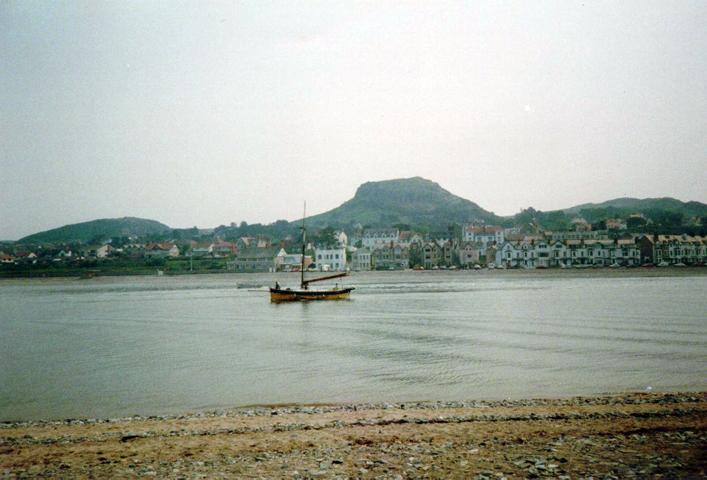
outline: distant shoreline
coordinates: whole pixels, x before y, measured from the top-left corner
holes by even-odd
[[[403,273],[421,275],[474,275],[478,276],[519,274],[526,275],[570,275],[575,274],[580,275],[633,276],[686,276],[707,274],[707,266],[689,266],[681,267],[670,266],[666,267],[627,267],[611,268],[607,267],[577,268],[526,269],[522,268],[508,269],[483,269],[479,270],[469,269],[445,270],[385,270],[353,271],[349,273],[353,276],[360,274],[375,274],[386,275]],[[146,277],[155,276],[177,277],[211,275],[236,275],[240,276],[271,275],[290,275],[297,272],[254,272],[212,271],[182,271],[174,272],[164,271],[162,275],[157,273],[157,269],[153,268],[149,270],[93,271],[98,269],[75,270],[58,272],[54,271],[25,272],[9,271],[0,271],[0,280],[25,279],[46,279],[50,278],[90,280],[99,277],[118,277],[137,276]],[[88,272],[93,274],[88,278],[84,275]]]

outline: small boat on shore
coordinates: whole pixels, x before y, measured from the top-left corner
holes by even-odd
[[[348,299],[350,294],[354,287],[339,287],[337,283],[334,288],[326,289],[310,289],[309,286],[312,283],[340,278],[348,275],[348,272],[343,272],[316,278],[305,280],[305,259],[306,237],[305,224],[306,206],[302,221],[302,244],[300,274],[300,289],[282,288],[277,281],[275,286],[269,289],[271,302],[277,303],[282,302],[325,300],[341,300]]]

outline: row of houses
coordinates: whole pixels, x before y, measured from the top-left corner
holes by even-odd
[[[595,240],[537,241],[505,242],[497,252],[495,264],[511,268],[542,268],[584,266],[608,266],[612,265],[631,266],[638,266],[641,262],[641,254],[639,245],[632,239],[628,240]]]
[[[271,247],[263,248],[252,247],[239,251],[235,258],[226,264],[229,270],[237,272],[263,272],[286,271],[300,271],[302,264],[302,253],[287,253],[284,248]],[[347,260],[347,248],[342,246],[309,249],[311,254],[304,257],[304,269],[314,268],[320,271],[344,271],[350,269]]]
[[[180,250],[175,244],[165,243],[155,243],[146,245],[140,244],[117,247],[107,244],[96,246],[87,246],[73,249],[67,248],[59,250],[51,249],[38,249],[34,252],[19,251],[13,254],[0,252],[0,262],[8,264],[18,264],[44,262],[66,262],[96,259],[104,259],[115,256],[142,257],[148,258],[161,257],[174,257],[179,256]]]
[[[533,235],[521,234],[518,229],[489,225],[467,225],[459,232],[448,232],[447,238],[432,239],[417,232],[400,230],[396,228],[361,230],[351,236],[353,245],[349,244],[347,234],[338,231],[331,246],[308,245],[304,268],[315,268],[322,271],[365,270],[395,270],[413,268],[459,267],[466,268],[493,264],[510,268],[546,268],[576,266],[596,266],[654,264],[699,264],[707,262],[707,242],[704,236],[674,235],[640,235],[625,233],[615,238],[610,238],[608,232],[589,229],[580,220],[572,232],[539,232]],[[90,258],[105,258],[118,255],[149,258],[186,257],[225,257],[229,259],[228,268],[233,271],[293,271],[301,268],[302,253],[288,253],[285,248],[293,248],[292,241],[281,241],[277,248],[267,236],[240,237],[235,243],[219,239],[203,243],[194,241],[178,244],[174,242],[134,243],[115,246],[108,244],[97,246],[72,246],[75,250],[40,249],[37,253],[16,251],[6,253],[0,252],[0,263],[13,263],[34,261],[38,258],[60,261]]]
[[[538,236],[527,236],[519,240],[506,240],[499,244],[499,231],[488,230],[468,241],[440,240],[409,243],[379,243],[376,248],[334,247],[315,247],[308,249],[309,255],[305,255],[305,268],[323,271],[337,271],[400,270],[416,267],[430,269],[445,267],[469,268],[491,264],[508,268],[557,268],[579,266],[637,266],[645,263],[698,264],[707,262],[707,237],[682,235],[632,236],[616,239],[587,239],[553,240]],[[301,268],[302,253],[289,253],[283,248],[272,247],[264,248],[251,247],[239,251],[227,267],[232,271],[247,272],[297,271]]]
[[[707,236],[671,235],[639,235],[626,238],[553,241],[537,240],[514,242],[505,242],[496,255],[496,264],[512,268],[520,267],[527,268],[540,268],[586,266],[636,266],[645,264],[654,265],[694,265],[707,263]]]
[[[645,262],[659,264],[665,263],[672,264],[683,263],[687,265],[702,264],[707,264],[707,236],[671,235],[654,235],[652,236],[643,236],[641,242],[642,249],[641,251]]]

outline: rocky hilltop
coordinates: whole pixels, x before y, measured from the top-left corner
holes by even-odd
[[[444,189],[438,183],[419,177],[364,183],[357,190],[354,197],[333,210],[309,218],[307,222],[314,226],[327,226],[345,227],[358,223],[375,227],[387,227],[398,224],[405,224],[418,227],[437,228],[444,228],[453,223],[483,222],[492,223],[500,221],[499,217],[473,202],[455,195]]]

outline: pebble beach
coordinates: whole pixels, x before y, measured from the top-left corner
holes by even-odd
[[[6,422],[0,424],[0,477],[5,478],[122,478],[149,477],[183,479],[196,478],[369,478],[373,479],[444,478],[500,479],[505,478],[705,478],[707,465],[707,392],[685,393],[634,393],[608,396],[526,400],[320,405],[285,405],[250,407],[176,415],[106,419],[70,419],[58,421]]]

